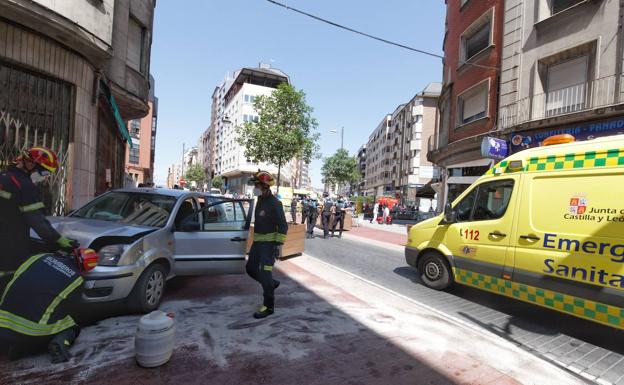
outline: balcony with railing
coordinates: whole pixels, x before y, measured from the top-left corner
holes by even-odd
[[[624,102],[624,91],[621,80],[618,84],[618,78],[623,79],[621,74],[601,78],[545,93],[533,95],[500,108],[499,123],[500,129],[506,129],[524,123],[596,109],[610,106]]]

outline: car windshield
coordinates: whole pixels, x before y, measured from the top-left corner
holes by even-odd
[[[95,199],[69,216],[74,217],[108,221],[141,226],[162,227],[166,224],[170,214],[176,201],[175,197],[155,194],[126,192],[112,192],[103,195]]]

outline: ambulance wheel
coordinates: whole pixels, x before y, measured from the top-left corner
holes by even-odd
[[[443,290],[449,287],[452,283],[452,278],[451,271],[447,262],[443,256],[434,252],[427,252],[421,258],[418,265],[418,272],[423,283],[428,287],[437,290]]]
[[[165,267],[161,264],[155,263],[145,270],[135,285],[132,292],[129,297],[129,306],[131,311],[146,314],[158,308],[164,293],[166,282],[167,272]]]

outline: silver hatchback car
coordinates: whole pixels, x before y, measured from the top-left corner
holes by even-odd
[[[201,193],[179,190],[140,188],[114,190],[99,196],[66,217],[49,217],[54,227],[64,235],[78,240],[82,246],[96,250],[99,256],[99,265],[85,277],[84,301],[92,303],[119,301],[127,301],[131,311],[150,312],[158,307],[163,295],[167,279],[180,275],[236,274],[244,273],[246,248],[253,208],[253,200],[223,198]]]

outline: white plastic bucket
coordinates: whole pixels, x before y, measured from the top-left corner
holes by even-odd
[[[157,310],[140,318],[135,339],[135,350],[137,363],[143,367],[156,367],[164,364],[170,360],[174,346],[174,337],[175,333],[174,320],[164,312]]]

